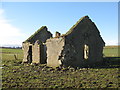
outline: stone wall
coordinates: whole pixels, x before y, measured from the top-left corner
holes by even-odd
[[[75,66],[80,66],[93,65],[93,64],[98,62],[102,62],[102,51],[105,44],[102,38],[101,38],[99,30],[97,28],[93,22],[87,17],[84,18],[84,19],[79,22],[78,22],[76,27],[72,28],[71,32],[72,30],[72,32],[67,35],[65,41],[65,45],[69,44],[73,44],[71,45],[73,46],[75,51],[76,51],[76,54],[74,56],[76,59],[75,64],[72,65]],[[85,59],[84,56],[84,47],[86,44],[89,48],[89,55],[88,59]],[[66,59],[67,61],[67,56]]]
[[[40,44],[38,40],[37,40],[33,46],[32,44],[32,55],[33,59],[32,57],[32,63],[40,63],[41,58],[40,57],[40,52],[41,54],[40,49]]]
[[[30,43],[29,42],[27,43],[22,43],[22,48],[24,57],[23,55],[23,62],[28,62],[28,57],[27,59],[28,55],[29,47]]]
[[[46,55],[47,57],[46,52],[46,47],[47,46],[43,45],[46,41],[48,39],[52,37],[52,35],[47,29],[47,27],[43,26],[45,27],[42,27],[36,32],[32,35],[24,42],[23,43],[22,47],[23,49],[24,57],[23,62],[36,63],[46,63]]]
[[[100,35],[100,33],[99,31],[93,22],[87,16],[78,22],[77,21],[77,25],[75,25],[71,28],[69,32],[63,36],[58,38],[55,38],[47,40],[46,44],[47,46],[47,65],[52,67],[56,67],[62,64],[62,65],[76,67],[84,67],[90,65],[92,65],[96,63],[102,62],[102,51],[105,43],[104,42]],[[87,54],[88,54],[87,58],[83,57],[85,56],[85,45],[87,45],[88,49],[89,49]]]
[[[45,44],[44,46],[42,42],[41,44],[38,39],[35,43],[35,44],[32,45],[33,49],[32,50],[32,57],[33,55],[32,63],[38,63],[45,64],[46,62],[47,57],[46,59],[47,56],[46,53],[46,49]]]
[[[46,63],[47,61],[47,65],[51,67],[57,67],[61,65],[76,67],[84,67],[90,65],[91,65],[102,62],[102,57],[103,48],[105,45],[105,43],[102,38],[98,29],[94,23],[94,22],[91,21],[88,16],[86,16],[82,18],[67,32],[67,33],[61,36],[59,35],[62,35],[58,32],[56,32],[56,36],[54,38],[50,38],[52,37],[52,35],[48,30],[47,32],[47,27],[43,27],[38,31],[40,32],[35,33],[34,36],[27,39],[28,42],[23,43],[24,57],[23,61],[29,61],[27,57],[28,57],[30,53],[28,53],[30,50],[29,46],[32,44],[32,63]]]
[[[29,37],[25,42],[29,42],[34,44],[36,41],[37,40],[42,41],[40,42],[45,43],[47,39],[51,38],[52,36],[52,34],[48,31],[47,27],[43,26],[45,27],[41,27],[40,30],[39,30]]]
[[[61,56],[62,49],[63,51],[64,42],[65,42],[63,37],[59,37],[61,38],[56,38],[48,39],[46,43],[47,49],[47,65],[51,67],[56,67],[60,65],[61,64],[62,64],[60,60],[59,59],[60,55]]]

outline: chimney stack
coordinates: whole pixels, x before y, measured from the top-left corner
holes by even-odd
[[[55,37],[60,37],[61,35],[61,33],[57,32],[55,33]]]

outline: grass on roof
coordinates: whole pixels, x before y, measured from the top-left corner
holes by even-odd
[[[69,35],[78,24],[86,17],[87,17],[89,16],[85,16],[81,18],[75,23],[77,24],[73,25],[65,35]]]
[[[39,32],[45,28],[48,28],[45,26],[43,26],[39,29],[32,35],[26,40],[23,42],[28,42]]]

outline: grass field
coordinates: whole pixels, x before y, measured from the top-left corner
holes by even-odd
[[[107,57],[118,57],[119,56],[118,53],[118,48],[120,48],[120,45],[119,47],[115,46],[106,46],[103,51],[103,54]]]
[[[105,46],[103,53],[104,53],[104,57],[108,57],[104,59],[105,63],[104,67],[88,68],[81,68],[77,69],[71,68],[64,68],[60,69],[58,68],[54,69],[46,66],[45,64],[39,65],[33,65],[21,64],[23,56],[22,50],[21,49],[1,49],[0,47],[0,51],[2,50],[2,52],[0,52],[2,54],[2,86],[3,90],[5,88],[43,88],[118,88],[120,83],[118,82],[120,77],[119,73],[119,69],[120,65],[119,66],[120,60],[118,53],[118,47],[112,46],[113,47],[110,46],[106,47]],[[17,58],[14,57],[16,56]]]

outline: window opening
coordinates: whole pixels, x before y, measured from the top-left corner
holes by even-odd
[[[84,59],[86,59],[87,60],[89,56],[89,46],[85,44],[84,47]]]

